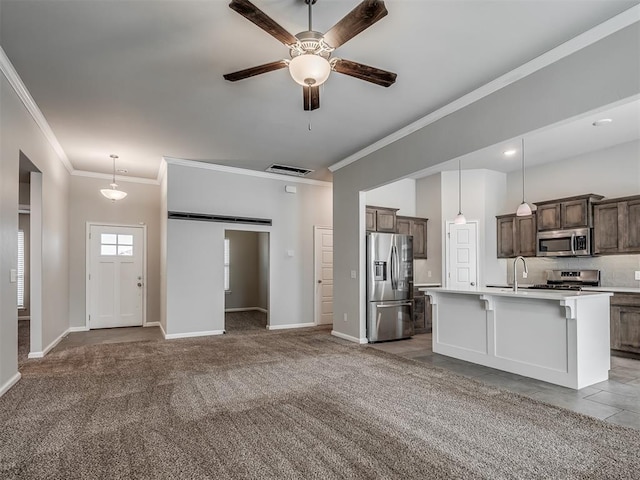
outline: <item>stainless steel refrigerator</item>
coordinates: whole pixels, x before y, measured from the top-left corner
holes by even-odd
[[[414,333],[413,328],[413,236],[405,235],[382,233],[367,233],[367,337],[370,342],[375,342],[399,339],[411,337]]]

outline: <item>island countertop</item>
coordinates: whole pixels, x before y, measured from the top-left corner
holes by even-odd
[[[486,295],[512,297],[527,299],[562,300],[569,299],[574,299],[583,297],[606,296],[614,295],[608,291],[596,291],[546,290],[542,290],[522,288],[516,293],[511,288],[489,287],[480,287],[473,289],[466,290],[446,288],[427,287],[425,288],[419,288],[419,291],[427,292],[429,291],[443,293],[468,294],[471,295]]]

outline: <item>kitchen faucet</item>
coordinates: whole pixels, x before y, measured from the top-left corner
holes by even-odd
[[[517,271],[516,266],[517,266],[517,262],[519,259],[523,261],[522,262],[524,266],[524,272],[523,276],[526,276],[528,273],[527,265],[524,257],[522,256],[517,256],[514,261],[513,266],[513,275],[514,279],[513,288],[514,293],[517,293],[518,289],[517,275]]]

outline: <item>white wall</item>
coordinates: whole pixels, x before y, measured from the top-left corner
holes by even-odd
[[[125,225],[139,225],[143,224],[147,226],[147,267],[146,290],[147,297],[146,322],[159,322],[160,318],[160,212],[161,190],[159,185],[128,182],[119,177],[120,189],[127,192],[127,198],[113,203],[100,194],[100,189],[107,187],[111,180],[72,175],[70,185],[70,248],[69,263],[70,275],[70,327],[84,327],[86,322],[86,222]]]
[[[43,199],[42,218],[42,325],[34,351],[42,351],[67,330],[69,316],[68,233],[69,229],[68,204],[69,174],[54,150],[5,77],[0,74],[0,298],[0,391],[4,390],[18,376],[17,361],[17,331],[16,284],[9,282],[9,271],[17,267],[17,254],[19,159],[21,151],[42,173],[42,195]]]
[[[366,201],[367,205],[395,208],[399,209],[395,214],[405,216],[416,216],[416,181],[413,179],[404,179],[370,190],[366,192]]]
[[[632,141],[609,148],[570,158],[529,168],[526,169],[526,183],[525,188],[526,198],[529,203],[591,193],[599,194],[611,198],[640,194],[640,141]],[[521,201],[522,191],[521,174],[519,170],[507,174],[507,201],[503,213],[513,213]]]
[[[181,162],[168,164],[168,210],[272,219],[273,223],[270,227],[242,225],[243,230],[269,232],[270,253],[269,260],[269,326],[312,323],[314,286],[313,269],[313,225],[332,226],[332,190],[330,184],[318,185],[235,173],[237,169],[222,171],[207,168],[206,164]],[[166,334],[171,335],[220,332],[224,327],[223,246],[225,229],[241,227],[232,224],[175,220],[169,220],[167,240],[167,313]],[[284,189],[287,184],[297,185],[297,194],[286,194]]]
[[[427,259],[419,259],[415,261],[414,283],[442,283],[443,265],[443,256],[442,252],[444,247],[443,240],[442,201],[442,184],[441,173],[436,174],[416,180],[416,216],[428,218],[427,229]]]

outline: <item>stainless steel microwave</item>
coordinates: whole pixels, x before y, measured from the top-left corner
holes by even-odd
[[[537,237],[537,256],[591,256],[591,228],[580,228],[578,229],[567,229],[542,232],[538,232]]]

